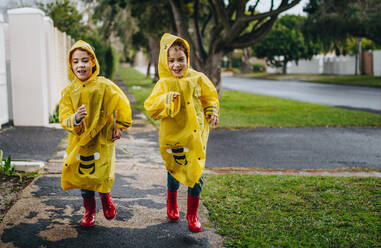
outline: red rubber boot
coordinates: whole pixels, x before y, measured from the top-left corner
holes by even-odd
[[[96,208],[96,204],[95,197],[91,198],[84,198],[83,201],[85,209],[85,214],[82,218],[80,222],[81,226],[86,227],[93,227],[95,222]]]
[[[176,192],[172,192],[168,190],[167,191],[167,215],[170,220],[174,220],[175,221],[179,220],[180,217],[179,212],[177,201],[177,190]]]
[[[103,210],[104,215],[106,219],[110,220],[116,217],[116,209],[112,199],[110,193],[98,193],[100,194]]]
[[[190,231],[195,232],[199,232],[202,230],[202,226],[197,216],[197,212],[199,204],[200,197],[194,197],[188,194],[187,203],[187,213],[186,218],[188,222],[188,227]]]

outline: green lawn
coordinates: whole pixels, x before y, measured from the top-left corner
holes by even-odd
[[[326,106],[316,104],[312,104],[291,100],[268,96],[258,95],[236,91],[224,91],[220,100],[221,106],[221,110],[219,128],[255,128],[278,127],[296,127],[319,126],[381,126],[381,115],[351,110],[347,110]]]
[[[144,103],[145,99],[147,99],[151,92],[153,87],[154,87],[154,83],[152,79],[148,78],[143,74],[131,67],[120,65],[119,68],[118,73],[123,80],[127,85],[130,93],[131,93],[135,96],[136,102],[132,107],[136,109],[145,113],[145,114],[152,124],[158,127],[160,122],[154,120],[149,116],[144,108]]]
[[[334,75],[307,74],[277,74],[255,73],[247,73],[249,74],[238,75],[247,78],[256,78],[278,80],[298,80],[314,82],[327,83],[336,84],[351,85],[362,86],[381,87],[381,77],[362,75],[355,76],[353,75],[340,75],[342,76]]]
[[[375,178],[294,176],[242,175],[238,174],[227,174],[223,175],[207,175],[207,182],[203,188],[202,199],[209,211],[209,217],[216,227],[218,233],[224,236],[226,247],[324,247],[381,247],[381,178]]]
[[[118,73],[123,80],[127,85],[131,87],[134,86],[149,87],[154,85],[152,80],[148,78],[146,78],[144,74],[141,73],[135,69],[131,67],[123,65],[120,65],[119,68]]]

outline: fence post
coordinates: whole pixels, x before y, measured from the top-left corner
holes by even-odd
[[[6,66],[6,58],[5,49],[6,45],[5,40],[5,33],[4,26],[3,17],[0,13],[0,128],[1,130],[1,126],[9,121],[8,106],[8,94]]]
[[[374,76],[381,76],[381,50],[375,50],[377,51],[373,51],[373,72]]]
[[[47,67],[46,44],[44,32],[44,13],[40,10],[32,8],[20,8],[8,10],[9,26],[9,32],[11,59],[12,93],[13,117],[14,125],[19,126],[46,126],[49,122],[48,118],[49,114],[48,109],[48,95],[47,74],[46,69]]]

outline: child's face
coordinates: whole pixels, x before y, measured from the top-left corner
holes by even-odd
[[[91,68],[91,63],[89,54],[85,51],[77,49],[73,52],[72,57],[72,68],[74,73],[77,77],[79,80],[83,81],[87,80],[90,76]]]
[[[184,73],[186,68],[187,68],[187,58],[185,52],[177,48],[171,47],[168,52],[168,65],[171,72],[175,77],[180,77]]]

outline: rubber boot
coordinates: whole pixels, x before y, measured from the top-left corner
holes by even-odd
[[[172,192],[168,190],[167,191],[167,215],[170,220],[174,220],[175,221],[179,220],[180,216],[177,201],[177,190],[176,192]]]
[[[101,200],[103,209],[103,212],[106,219],[110,220],[116,217],[116,208],[111,197],[111,194],[109,193],[99,193],[100,195]]]
[[[199,232],[203,229],[202,228],[201,224],[197,216],[197,212],[199,204],[200,197],[194,197],[188,194],[187,203],[187,211],[186,218],[188,222],[188,227],[190,231],[195,232]]]
[[[95,222],[96,208],[96,204],[95,197],[91,197],[93,198],[84,198],[83,201],[85,209],[85,214],[82,218],[80,222],[81,226],[86,227],[93,227]]]

